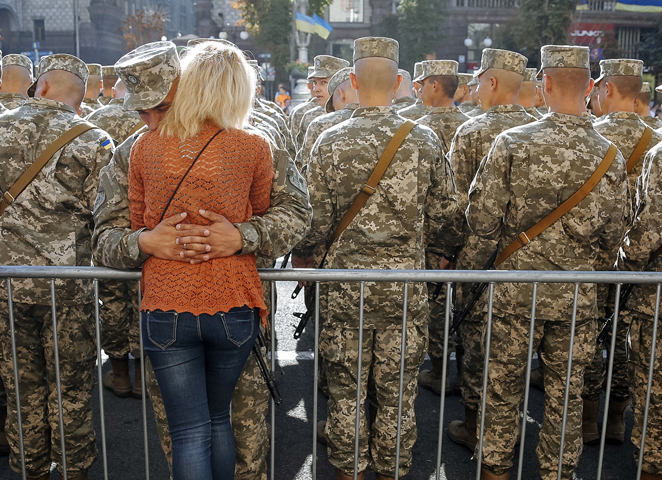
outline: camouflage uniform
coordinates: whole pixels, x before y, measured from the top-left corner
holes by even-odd
[[[358,361],[358,349],[363,348],[360,442],[358,471],[368,468],[387,477],[394,477],[396,447],[393,434],[397,427],[398,386],[403,296],[402,285],[375,283],[367,283],[365,287],[364,326],[364,345],[358,345],[359,289],[357,284],[322,284],[320,311],[326,313],[320,340],[320,348],[328,373],[330,396],[328,407],[329,420],[326,424],[330,463],[345,473],[353,471],[354,434]],[[449,230],[459,230],[445,220],[454,216],[457,205],[452,173],[434,133],[426,127],[416,126],[399,149],[372,196],[328,252],[326,259],[326,268],[424,269],[424,244],[433,241],[442,224]],[[311,230],[295,251],[296,256],[310,257],[320,245],[326,246],[331,234],[372,171],[379,156],[404,120],[389,106],[356,109],[350,119],[325,131],[314,145],[307,174],[314,212]],[[406,474],[411,466],[411,450],[416,439],[416,426],[413,406],[417,391],[416,377],[426,351],[427,293],[425,284],[411,284],[409,292],[405,375],[404,382],[400,475]],[[377,55],[397,60],[397,41],[371,37],[355,40],[354,61]],[[375,385],[378,407],[370,433],[363,410],[370,371]]]
[[[652,256],[662,245],[662,153],[662,143],[651,149],[645,159],[642,175],[637,180],[636,185],[637,217],[633,227],[628,234],[629,242],[623,243],[624,255],[618,269],[632,271],[662,271],[662,258],[658,255]],[[629,360],[631,384],[630,389],[635,418],[631,439],[635,447],[634,457],[638,460],[643,424],[643,419],[648,383],[657,287],[652,284],[635,286],[627,303],[623,306],[626,310],[624,322],[630,324],[629,349],[630,356]],[[652,474],[662,475],[662,452],[659,447],[662,436],[662,364],[662,339],[659,328],[654,361],[653,378],[642,470]]]
[[[24,104],[27,98],[20,94],[14,93],[0,93],[0,103],[7,109],[11,110],[19,107]]]
[[[524,107],[524,109],[526,112],[537,120],[541,119],[543,117],[537,109],[533,107]]]
[[[477,107],[470,101],[466,101],[459,104],[458,107],[463,114],[467,115],[471,111],[475,109]]]
[[[662,129],[662,120],[657,117],[647,116],[642,116],[644,117],[640,117],[641,121],[652,128],[652,129],[656,130],[661,133]],[[0,96],[0,100],[1,102],[1,98]]]
[[[318,100],[316,97],[312,97],[305,102],[301,104],[297,105],[291,109],[289,117],[289,124],[292,136],[296,141],[298,137],[299,128],[302,119],[305,113],[313,108],[318,107]],[[301,148],[299,144],[297,144],[297,148]]]
[[[113,98],[107,105],[97,110],[85,119],[109,133],[116,145],[123,143],[129,135],[136,132],[139,125],[143,124],[137,112],[133,111],[124,111],[123,107],[123,98]]]
[[[450,152],[451,143],[458,128],[470,118],[462,113],[458,107],[433,107],[427,114],[418,120],[419,124],[430,127],[437,135],[441,142],[445,153]]]
[[[416,103],[416,100],[412,97],[402,97],[397,99],[393,100],[393,107],[395,108],[396,112],[398,112],[403,109],[412,106]]]
[[[509,130],[498,136],[486,159],[482,163],[469,193],[468,222],[476,233],[497,241],[501,250],[522,232],[534,225],[580,188],[597,167],[608,150],[609,143],[595,131],[588,119],[552,112],[537,122]],[[508,270],[594,270],[600,248],[610,250],[619,244],[631,210],[624,158],[619,152],[606,175],[585,199],[529,243],[515,252],[498,268]],[[512,465],[513,451],[518,438],[519,406],[523,396],[532,295],[532,284],[496,284],[494,298],[489,376],[486,402],[483,459],[485,467],[498,475],[508,471]],[[566,371],[575,285],[561,284],[539,284],[538,289],[533,347],[542,346],[546,369],[545,386],[545,412],[537,450],[543,480],[557,478]],[[594,319],[597,313],[597,296],[594,284],[584,284],[579,286],[566,434],[561,478],[569,480],[582,452],[581,418],[582,412],[581,390],[583,371],[594,352],[596,333]],[[583,47],[544,46],[542,50],[542,67],[589,68],[589,48]]]
[[[415,120],[416,121],[422,117],[428,114],[432,109],[432,107],[425,106],[420,98],[411,106],[398,110],[398,114],[407,119]]]
[[[312,122],[319,117],[325,114],[327,112],[323,106],[318,106],[307,111],[303,116],[299,126],[297,140],[296,138],[297,145],[303,146],[308,127],[309,127]]]
[[[247,223],[235,224],[242,234],[243,248],[240,254],[256,253],[259,267],[272,267],[274,259],[290,250],[302,237],[310,221],[312,212],[308,200],[307,186],[286,151],[273,149],[275,173],[271,194],[271,207],[264,216],[251,218]],[[140,251],[138,237],[142,231],[131,231],[128,194],[129,151],[140,134],[134,134],[119,146],[111,162],[100,174],[99,200],[94,212],[95,224],[93,243],[96,259],[103,265],[123,269],[140,267],[149,256]],[[235,390],[232,406],[232,419],[237,463],[235,479],[266,479],[266,453],[269,449],[266,422],[269,400],[269,392],[259,373],[255,359],[250,355]],[[159,435],[166,456],[170,462],[171,446],[166,417],[158,387],[150,365],[146,361],[146,375],[150,394],[154,407]],[[178,69],[175,74],[162,75],[149,79],[144,95],[153,95],[157,106],[168,93],[172,80],[178,75]],[[169,42],[158,42],[144,48],[162,48],[176,52],[174,45]],[[120,68],[120,76],[127,74],[136,75],[136,66],[127,61],[126,71]],[[143,72],[148,78],[150,72]],[[268,297],[268,287],[265,292]]]
[[[92,208],[97,191],[99,170],[108,163],[113,151],[110,136],[95,128],[79,136],[53,156],[45,167],[0,218],[0,257],[4,265],[28,265],[89,266],[91,262]],[[50,280],[44,279],[13,280],[13,293],[19,383],[27,473],[30,478],[49,473],[51,462],[57,462],[62,476],[58,406],[56,394],[51,309]],[[60,374],[68,474],[72,478],[85,473],[95,461],[97,453],[92,422],[91,394],[94,383],[94,369],[96,357],[92,282],[81,280],[56,280]],[[82,123],[72,107],[52,100],[30,98],[23,106],[0,115],[0,172],[0,189],[6,192],[34,159],[67,130]],[[1,373],[7,388],[9,409],[7,435],[12,448],[10,464],[15,471],[21,472],[18,438],[13,369],[8,320],[7,293],[0,293],[0,335],[2,346]],[[51,70],[65,70],[78,76],[84,83],[87,79],[87,69],[82,61],[70,55],[58,54],[45,57],[39,65],[39,76]]]

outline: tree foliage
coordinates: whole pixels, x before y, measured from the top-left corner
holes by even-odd
[[[644,65],[648,67],[652,67],[656,75],[656,76],[662,73],[662,17],[660,17],[657,28],[646,33],[642,36],[642,40],[638,47],[639,58],[644,61]]]
[[[578,0],[520,0],[518,12],[518,24],[514,30],[516,43],[519,47],[518,51],[528,57],[531,64],[540,65],[540,49],[544,44],[561,45],[568,44],[568,34],[578,2]]]
[[[126,16],[120,28],[123,34],[128,50],[132,50],[144,44],[160,40],[165,34],[165,25],[168,20],[167,14],[167,10],[161,7],[136,10],[135,14]]]

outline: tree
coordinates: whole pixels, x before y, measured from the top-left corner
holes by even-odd
[[[645,33],[642,37],[642,40],[638,46],[639,59],[643,60],[645,66],[651,69],[654,76],[654,82],[653,89],[656,85],[660,85],[658,80],[662,72],[662,16],[658,22],[657,28]],[[656,103],[658,97],[657,93],[654,93]]]
[[[540,48],[545,45],[561,45],[568,44],[568,34],[578,2],[578,0],[520,0],[518,12],[519,23],[515,30],[515,38],[520,52],[529,58],[529,62],[538,66],[540,65]]]
[[[168,20],[167,14],[167,10],[161,7],[137,10],[135,14],[129,15],[123,20],[121,30],[127,45],[127,50],[132,50],[144,44],[160,40],[165,34],[165,25]]]

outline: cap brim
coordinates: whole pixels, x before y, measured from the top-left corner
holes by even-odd
[[[308,79],[317,78],[329,78],[333,76],[336,72],[332,72],[325,70],[314,70],[309,76],[308,74]]]
[[[656,87],[655,90],[657,92],[662,93],[662,85],[660,85]]]
[[[325,105],[325,111],[328,113],[334,112],[335,110],[334,106],[333,105],[333,95],[331,95],[327,100],[326,104]]]
[[[127,91],[124,98],[123,109],[126,111],[131,111],[146,110],[154,108],[161,104],[165,98],[165,96],[161,96],[152,92],[144,92],[137,94]]]
[[[428,76],[420,75],[412,80],[412,82],[422,83],[427,77]]]

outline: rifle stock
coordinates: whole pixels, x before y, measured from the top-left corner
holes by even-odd
[[[261,351],[262,347],[266,347],[266,343],[263,335],[261,331],[258,331],[257,339],[253,347],[253,353],[258,363],[258,366],[273,399],[276,405],[280,405],[282,402],[282,398],[277,387],[274,374],[270,372],[265,361]]]

